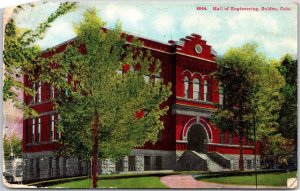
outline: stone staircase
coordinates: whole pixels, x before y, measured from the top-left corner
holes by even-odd
[[[226,171],[230,171],[230,168],[225,168],[223,167],[211,158],[206,154],[205,153],[201,153],[191,150],[187,150],[189,151],[185,151],[181,157],[179,159],[177,163],[177,170],[198,170],[214,172]]]
[[[212,172],[216,172],[229,170],[230,169],[226,169],[222,167],[211,159],[208,155],[203,153],[199,153],[195,151],[192,151],[194,154],[198,156],[207,161],[207,167],[208,171]]]

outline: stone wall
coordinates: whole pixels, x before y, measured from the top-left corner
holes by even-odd
[[[231,167],[232,170],[238,170],[239,168],[239,155],[231,154],[223,154],[226,158],[230,159]],[[244,169],[249,170],[253,170],[254,168],[254,155],[249,155],[245,154],[243,155],[244,161]],[[257,168],[258,169],[260,169],[260,155],[258,155],[256,156],[257,164],[256,162]]]
[[[90,174],[90,165],[88,161],[84,161],[77,158],[62,158],[64,157],[57,158],[53,152],[37,152],[35,153],[25,153],[23,156],[25,164],[23,170],[23,180],[25,181],[30,180],[55,178],[77,176]],[[133,149],[131,152],[129,157],[125,156],[119,164],[119,169],[116,168],[116,162],[108,159],[104,160],[100,160],[98,164],[98,170],[99,174],[123,173],[124,172],[138,172],[158,170],[173,170],[175,166],[176,162],[176,157],[175,152],[171,151],[150,150],[142,149]],[[147,167],[145,167],[145,157],[150,160],[148,161],[149,163]],[[129,163],[134,166],[129,167]],[[135,162],[129,161],[131,160]]]
[[[61,157],[57,158],[53,152],[38,152],[34,153],[24,153],[23,157],[25,164],[23,168],[23,181],[29,180],[42,179],[46,179],[64,177],[87,175],[88,171],[88,162],[81,160],[80,162],[78,158],[65,158]]]

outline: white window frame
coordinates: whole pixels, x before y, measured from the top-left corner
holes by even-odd
[[[55,114],[51,114],[50,117],[50,141],[56,140],[55,139]]]
[[[41,142],[41,117],[38,118],[37,129],[37,136],[36,134],[37,138],[36,142]]]
[[[204,83],[204,101],[209,102],[211,101],[211,98],[209,94],[210,94],[209,87],[210,89],[210,84],[208,80],[205,80]]]
[[[36,97],[37,95],[37,100],[35,100],[39,103],[43,100],[41,99],[42,93],[42,86],[41,82],[38,82],[37,93]]]
[[[198,78],[194,78],[193,81],[193,99],[196,100],[200,100],[200,80]]]
[[[57,124],[61,119],[61,118],[60,114],[57,114]],[[61,131],[58,131],[58,139],[61,139]]]
[[[50,98],[53,99],[55,98],[55,89],[53,85],[51,85],[50,88]]]
[[[35,130],[36,126],[35,121],[37,119],[33,118],[31,120],[31,143],[34,143],[35,141]]]
[[[186,76],[184,78],[184,98],[188,98],[187,99],[190,97],[189,92],[190,94],[189,82],[189,78],[190,77]]]
[[[35,94],[32,96],[32,103],[35,103],[36,101],[36,91],[35,93],[36,89],[36,84],[34,81],[32,84],[32,89],[33,89]]]

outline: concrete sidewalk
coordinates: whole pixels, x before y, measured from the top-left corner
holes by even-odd
[[[165,176],[160,178],[160,181],[168,187],[171,188],[218,188],[229,188],[254,189],[257,187],[254,185],[243,185],[223,184],[213,183],[202,181],[198,181],[193,178],[192,175],[172,175],[168,176]],[[286,187],[280,187],[262,186],[258,186],[258,189],[289,189]]]

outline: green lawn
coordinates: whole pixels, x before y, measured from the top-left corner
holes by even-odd
[[[108,179],[98,180],[97,185],[98,183],[98,188],[168,188],[160,182],[160,178],[156,176],[151,176],[149,177],[142,177],[128,178]],[[82,180],[77,180],[70,182],[63,183],[50,186],[48,187],[51,188],[59,188],[57,187],[64,188],[91,188],[91,179],[86,179]]]
[[[296,176],[296,171],[291,171],[293,172],[281,172],[266,174],[259,174],[257,175],[257,179],[258,185],[275,186],[286,186],[287,184],[287,179],[290,178],[295,178]],[[251,185],[255,185],[255,176],[254,174],[252,175],[237,176],[213,177],[209,178],[205,177],[200,177],[196,179],[200,180],[217,183],[232,184]]]

